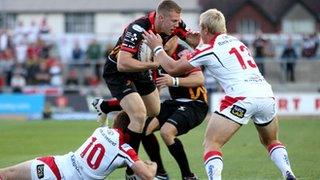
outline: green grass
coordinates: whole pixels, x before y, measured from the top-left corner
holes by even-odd
[[[86,138],[90,135],[98,125],[93,121],[30,121],[26,122],[8,121],[0,120],[0,167],[4,167],[39,156],[57,154],[64,154],[77,148],[81,145]],[[255,128],[251,123],[246,126],[243,126],[237,134],[225,146],[223,150],[224,165],[223,178],[227,180],[249,180],[266,179],[270,180],[281,179],[280,173],[270,160],[265,149],[260,145]],[[320,179],[320,133],[319,129],[320,125],[320,119],[316,120],[286,120],[280,121],[280,139],[286,144],[293,170],[299,179],[311,180]],[[202,156],[203,151],[202,144],[206,123],[204,123],[192,131],[188,134],[181,137],[188,155],[190,164],[193,171],[202,179],[206,179],[206,175],[203,167]],[[165,166],[172,180],[181,179],[179,169],[174,160],[168,152],[161,140],[161,152]],[[118,169],[107,179],[123,179],[124,175],[124,169]],[[142,147],[139,154],[143,159],[147,159]]]

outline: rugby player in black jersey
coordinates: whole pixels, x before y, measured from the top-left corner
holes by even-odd
[[[145,16],[134,21],[127,26],[112,51],[106,58],[106,62],[104,68],[103,77],[113,97],[114,97],[119,101],[122,108],[128,115],[130,119],[130,123],[128,127],[128,135],[130,138],[127,143],[129,144],[138,152],[141,140],[143,127],[147,117],[154,117],[158,115],[160,110],[160,103],[159,94],[154,83],[150,77],[149,70],[157,68],[160,65],[156,62],[144,62],[137,60],[139,48],[143,40],[142,35],[144,31],[150,30],[161,35],[165,43],[171,38],[176,35],[191,45],[194,46],[199,43],[200,37],[198,33],[187,33],[186,26],[181,19],[181,7],[172,0],[164,0],[158,5],[157,10],[149,13]],[[128,171],[129,174],[133,172]]]

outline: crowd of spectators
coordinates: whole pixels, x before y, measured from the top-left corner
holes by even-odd
[[[55,51],[57,43],[47,38],[51,31],[44,18],[38,26],[34,20],[27,26],[22,22],[17,22],[16,28],[10,29],[0,28],[0,92],[4,90],[6,86],[12,92],[18,93],[22,92],[25,86],[61,87],[76,86],[82,85],[91,86],[97,86],[100,82],[103,53],[104,50],[95,38],[91,39],[86,49],[82,49],[76,40],[72,52],[72,57],[66,62],[61,60],[61,57]]]
[[[101,70],[104,61],[103,58],[105,49],[112,48],[112,44],[106,44],[104,48],[94,37],[89,40],[86,46],[81,46],[80,42],[75,38],[73,44],[70,60],[66,61],[61,61],[61,56],[57,53],[53,53],[54,49],[58,49],[59,44],[44,37],[52,32],[45,18],[38,24],[33,20],[28,26],[19,21],[14,29],[10,29],[0,28],[0,92],[5,86],[13,92],[23,92],[23,87],[37,85],[38,86],[62,87],[71,89],[78,89],[78,86],[90,86],[95,87],[101,84]],[[264,75],[264,62],[266,58],[276,58],[281,60],[280,66],[285,75],[286,82],[295,82],[295,68],[296,60],[300,58],[315,59],[320,59],[318,54],[319,39],[316,33],[309,35],[304,35],[300,41],[294,43],[290,35],[281,45],[281,52],[277,53],[279,46],[279,41],[275,42],[260,31],[255,34],[255,38],[251,40],[242,39],[251,50],[258,66]]]

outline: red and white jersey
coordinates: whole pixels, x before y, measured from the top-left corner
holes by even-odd
[[[273,97],[273,92],[270,84],[264,79],[255,63],[250,51],[243,43],[236,38],[232,36],[225,34],[218,34],[207,44],[199,45],[193,53],[189,57],[189,62],[193,67],[205,66],[208,70],[217,80],[225,91],[226,95],[233,97]]]
[[[96,129],[93,134],[89,137],[81,147],[73,153],[73,151],[63,156],[55,156],[55,161],[62,175],[63,179],[105,179],[111,172],[117,168],[127,165],[131,167],[134,162],[138,160],[138,156],[134,149],[130,146],[124,142],[124,138],[122,132],[115,129],[111,129],[107,127],[102,127]]]

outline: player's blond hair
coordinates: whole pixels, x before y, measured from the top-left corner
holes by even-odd
[[[226,25],[225,17],[224,16],[219,10],[215,9],[209,9],[201,14],[200,17],[200,24],[201,28],[207,28],[209,32],[213,34],[216,33],[225,33],[227,32]]]
[[[182,9],[177,3],[172,0],[163,0],[158,6],[157,10],[157,14],[166,14],[171,11],[175,11],[175,12],[180,14],[182,10]]]

